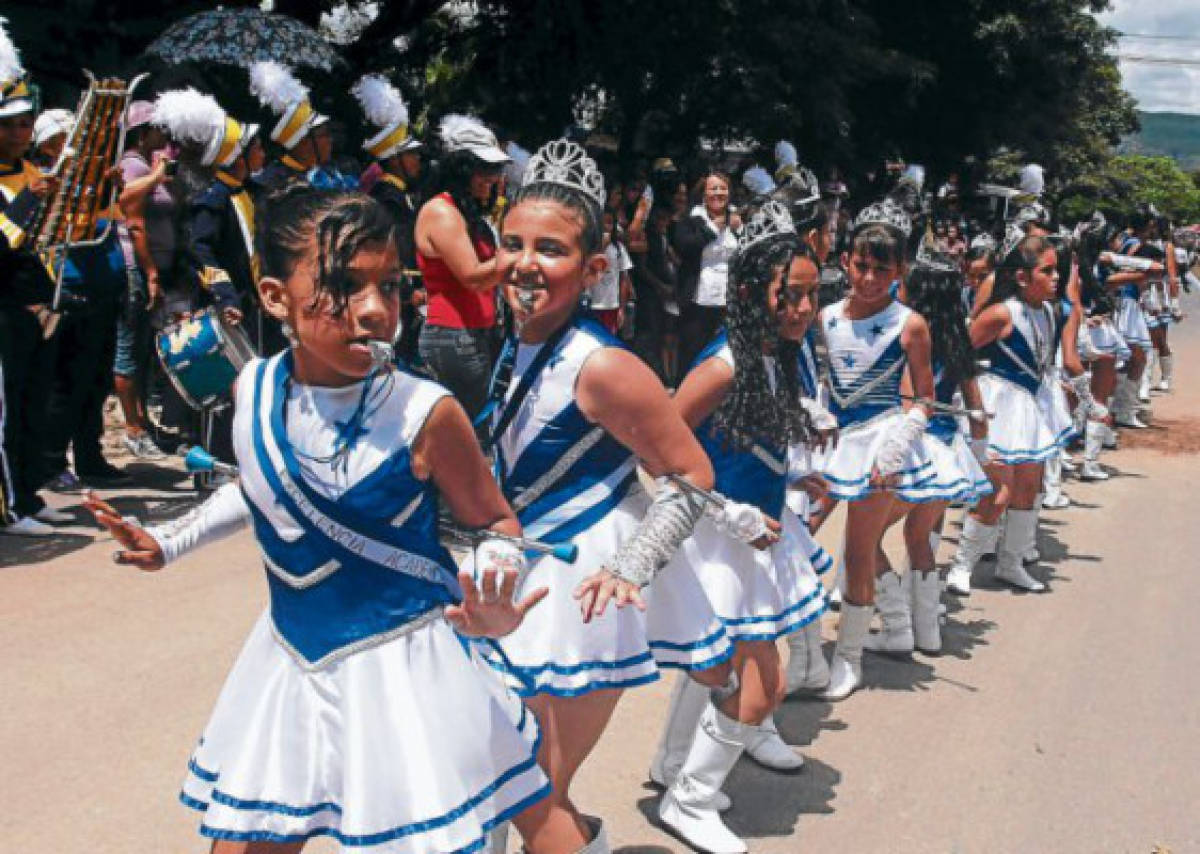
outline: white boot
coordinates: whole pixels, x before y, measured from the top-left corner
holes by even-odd
[[[1084,461],[1080,473],[1080,479],[1087,481],[1101,481],[1109,479],[1110,475],[1099,465],[1098,460],[1107,430],[1107,426],[1103,422],[1088,420],[1085,431],[1085,440]]]
[[[904,655],[912,654],[914,647],[913,629],[906,578],[903,582],[896,572],[890,570],[875,579],[875,607],[881,618],[881,632],[867,636],[864,648],[873,652]]]
[[[1006,529],[1002,548],[998,551],[995,578],[1016,587],[1033,592],[1043,592],[1047,587],[1028,573],[1023,565],[1022,556],[1032,548],[1035,540],[1037,520],[1035,511],[1009,508],[1007,512]]]
[[[861,685],[862,679],[861,659],[863,647],[874,611],[874,605],[855,605],[844,601],[840,617],[838,637],[830,667],[831,673],[830,684],[822,696],[825,700],[834,701],[845,699]]]
[[[842,604],[844,591],[843,586],[845,582],[846,575],[845,570],[845,541],[843,540],[842,549],[834,568],[834,573],[833,586],[830,592],[829,599],[831,610],[839,610]]]
[[[1165,355],[1160,357],[1160,366],[1161,378],[1156,388],[1160,391],[1167,392],[1171,391],[1173,379],[1173,355]]]
[[[489,835],[488,850],[489,854],[506,854],[510,822],[504,822],[493,828]]]
[[[934,654],[940,653],[942,644],[940,626],[940,604],[941,582],[936,567],[925,571],[911,569],[907,577],[909,590],[911,591],[911,604],[912,624],[915,647],[923,653]]]
[[[1061,455],[1055,455],[1044,462],[1043,491],[1039,506],[1048,509],[1060,509],[1070,506],[1070,499],[1062,492],[1061,487],[1063,465]]]
[[[1151,350],[1147,362],[1140,379],[1138,385],[1137,397],[1139,402],[1148,404],[1151,400],[1150,394],[1151,382],[1151,378],[1156,360],[1156,351]]]
[[[821,621],[817,619],[808,623],[801,629],[787,636],[787,640],[790,652],[787,668],[787,689],[789,694],[800,691],[822,691],[828,686],[830,675],[828,665],[822,649]]]
[[[1029,540],[1026,548],[1020,552],[1023,565],[1037,564],[1040,560],[1040,551],[1037,546],[1036,541],[1036,531],[1040,515],[1040,509],[1042,505],[1043,497],[1040,493],[1036,499],[1032,510],[1030,511],[1033,515],[1033,526],[1034,534]]]
[[[971,576],[975,565],[981,556],[996,543],[999,531],[998,525],[985,525],[969,514],[964,517],[963,526],[956,555],[946,577],[947,591],[963,596],[970,595]]]
[[[710,689],[682,673],[674,686],[663,732],[649,771],[651,782],[665,789],[670,788],[685,760],[695,736],[704,709],[710,705]],[[731,802],[723,792],[718,791],[712,807],[722,812],[730,808]]]
[[[1136,384],[1126,375],[1118,375],[1116,388],[1114,394],[1114,420],[1118,426],[1134,429],[1145,429],[1147,425],[1138,418],[1136,410]]]
[[[756,728],[729,718],[710,703],[704,710],[696,735],[683,766],[671,788],[665,793],[659,806],[659,819],[670,829],[696,849],[713,854],[744,854],[748,850],[744,843],[724,825],[718,812],[711,806],[714,795],[718,792],[749,741],[756,736]]]
[[[755,733],[746,744],[746,752],[749,757],[762,766],[774,771],[793,772],[803,768],[804,758],[783,741],[778,731],[772,716],[768,716],[761,724],[754,728]]]
[[[600,818],[591,816],[585,816],[584,821],[592,832],[592,839],[576,854],[611,854],[611,849],[608,842],[606,831]]]

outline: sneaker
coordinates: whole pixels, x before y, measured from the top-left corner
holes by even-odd
[[[88,468],[78,467],[78,476],[80,480],[101,485],[113,485],[125,483],[131,480],[131,476],[122,470],[115,467],[105,461],[102,461],[98,464]]]
[[[45,506],[40,510],[33,514],[33,518],[40,522],[48,524],[67,524],[75,522],[75,518],[72,514],[59,510],[53,508],[49,506]]]
[[[22,517],[12,524],[0,526],[0,533],[16,536],[29,537],[45,537],[53,535],[54,529],[48,525],[31,517]]]
[[[166,455],[154,442],[148,433],[143,433],[137,436],[131,436],[127,433],[123,438],[123,445],[135,458],[147,460],[159,460],[164,459]]]
[[[62,493],[77,493],[83,490],[83,485],[79,478],[70,470],[65,469],[48,483],[46,487],[53,492]]]

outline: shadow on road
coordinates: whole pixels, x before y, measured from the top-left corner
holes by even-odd
[[[6,535],[0,537],[0,568],[29,565],[52,561],[85,548],[93,542],[93,537],[78,533],[61,531],[50,537],[29,538]]]

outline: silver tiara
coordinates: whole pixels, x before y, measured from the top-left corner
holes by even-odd
[[[899,231],[906,240],[912,231],[912,222],[910,216],[898,205],[890,199],[885,199],[880,202],[873,203],[862,209],[854,221],[852,231],[857,232],[869,226],[880,225]]]
[[[780,203],[772,200],[765,203],[755,211],[743,228],[738,238],[738,250],[743,251],[754,245],[770,238],[788,234],[795,235],[796,231],[792,218],[787,209]]]
[[[976,251],[993,252],[998,247],[995,240],[988,232],[981,232],[972,239],[969,247],[971,251]]]
[[[952,257],[939,251],[927,240],[922,240],[918,247],[915,258],[915,265],[939,273],[957,273],[961,271],[959,266]]]
[[[530,159],[524,173],[524,185],[545,182],[557,184],[581,191],[603,208],[606,201],[604,178],[593,159],[589,157],[581,146],[565,139],[557,139],[543,145]]]
[[[1024,229],[1018,223],[1009,223],[1006,227],[1004,238],[999,249],[996,260],[997,266],[1004,266],[1005,263],[1026,237]]]

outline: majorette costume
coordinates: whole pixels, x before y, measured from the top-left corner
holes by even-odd
[[[712,414],[695,431],[715,469],[715,491],[724,499],[722,507],[710,506],[677,556],[695,572],[734,642],[769,641],[813,627],[828,605],[828,597],[818,577],[833,561],[812,538],[805,523],[788,508],[785,499],[789,476],[788,449],[762,436],[744,437],[746,448],[718,430]],[[703,686],[680,679],[673,696],[663,737],[651,768],[651,779],[668,788],[659,809],[660,819],[700,850],[736,850],[741,844],[719,819],[721,785],[744,749],[767,767],[795,771],[804,761],[782,741],[770,716],[759,724],[740,722],[725,715]],[[782,203],[769,201],[753,214],[739,238],[739,257],[770,240],[796,234],[792,220]],[[735,356],[724,329],[699,354],[692,371],[716,359],[736,372]],[[780,540],[762,551],[749,544],[765,533],[763,515],[781,523]],[[762,355],[767,383],[775,394],[784,380],[774,357]]]
[[[572,543],[578,546],[579,560],[570,565],[548,555],[534,558],[518,589],[520,595],[546,585],[551,592],[518,629],[498,642],[524,683],[517,690],[567,697],[602,689],[634,687],[658,679],[660,667],[707,669],[731,656],[731,645],[694,572],[685,562],[671,561],[657,575],[644,578],[647,611],[614,607],[585,625],[573,592],[579,583],[603,565],[618,572],[619,557],[643,536],[651,503],[638,481],[634,454],[586,417],[575,400],[575,388],[589,358],[604,349],[625,346],[595,322],[577,316],[540,344],[509,340],[495,370],[486,421],[496,454],[496,471],[502,491],[515,510],[527,536],[552,543]],[[601,206],[604,202],[603,178],[578,146],[559,141],[546,145],[529,161],[525,185],[547,182],[578,188]],[[504,666],[495,654],[490,658],[497,667]],[[659,488],[660,496],[675,492]]]
[[[511,368],[511,382],[499,394],[490,425],[496,438],[496,469],[502,491],[516,511],[527,536],[552,543],[574,543],[581,557],[572,566],[548,555],[534,558],[517,592],[521,594],[548,585],[550,594],[515,632],[498,641],[514,668],[526,681],[517,690],[568,697],[604,688],[627,688],[657,680],[660,667],[706,670],[732,654],[725,630],[712,609],[693,570],[683,562],[671,561],[646,591],[647,611],[613,608],[585,625],[572,591],[585,578],[607,563],[646,513],[649,501],[637,478],[635,455],[584,416],[573,397],[578,377],[589,357],[606,347],[625,347],[593,320],[576,318],[548,341],[534,345],[510,341],[498,365],[497,380]]]
[[[279,159],[269,162],[255,181],[260,194],[269,194],[291,183],[308,183],[308,168],[290,153],[302,141],[309,136],[312,129],[328,122],[329,118],[313,109],[309,99],[309,89],[302,84],[286,66],[274,61],[258,61],[250,68],[250,89],[265,109],[278,117],[269,134],[269,138],[286,152]]]
[[[317,388],[294,382],[291,351],[246,365],[238,383],[235,442],[241,473],[240,488],[228,484],[182,524],[152,531],[170,558],[189,529],[219,536],[250,522],[261,546],[271,602],[252,630],[189,763],[181,800],[202,813],[201,833],[216,839],[292,842],[320,835],[332,836],[348,849],[390,852],[479,851],[491,830],[549,792],[549,785],[535,762],[537,727],[533,717],[443,618],[443,608],[458,598],[455,563],[438,541],[437,497],[432,481],[419,481],[411,469],[411,448],[434,405],[448,394],[442,387],[389,367],[345,388]]]

